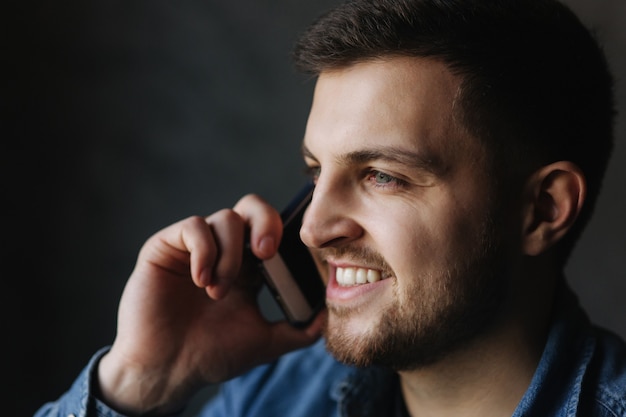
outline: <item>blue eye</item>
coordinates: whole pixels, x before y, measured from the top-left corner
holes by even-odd
[[[373,177],[377,184],[388,184],[393,182],[397,179],[387,174],[377,171],[373,172]]]
[[[402,180],[392,175],[387,174],[383,172],[375,170],[371,170],[367,176],[367,180],[375,187],[383,189],[393,190],[404,186],[406,183]]]

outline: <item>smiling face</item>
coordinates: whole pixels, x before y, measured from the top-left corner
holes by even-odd
[[[324,72],[319,76],[303,145],[306,162],[315,176],[316,186],[312,202],[305,215],[300,235],[325,269],[329,315],[326,336],[328,348],[339,360],[359,365],[380,364],[399,369],[410,369],[433,362],[479,333],[498,310],[505,286],[501,270],[504,259],[501,241],[493,226],[497,214],[486,166],[484,151],[479,142],[464,131],[455,118],[460,82],[442,63],[419,58],[392,58],[361,63],[342,69]]]

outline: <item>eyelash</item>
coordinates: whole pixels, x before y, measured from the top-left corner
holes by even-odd
[[[393,188],[404,186],[406,182],[394,176],[378,170],[370,169],[365,172],[364,178],[369,181],[373,182],[373,186],[380,189]],[[305,174],[309,177],[315,182],[319,176],[321,171],[321,167],[313,165],[305,168]],[[376,179],[379,175],[389,180],[385,183],[378,183]]]

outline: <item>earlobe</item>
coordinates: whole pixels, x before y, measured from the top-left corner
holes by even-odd
[[[533,256],[543,253],[563,237],[575,222],[582,208],[586,193],[586,181],[583,173],[577,165],[567,161],[559,161],[543,167],[536,171],[527,181],[523,217],[524,221],[523,225],[522,244],[524,253]]]

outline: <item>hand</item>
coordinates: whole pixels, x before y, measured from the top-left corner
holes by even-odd
[[[206,218],[192,217],[165,228],[150,238],[141,249],[137,263],[124,291],[119,308],[117,336],[109,353],[102,358],[99,368],[100,398],[118,411],[137,414],[170,412],[182,407],[202,386],[231,378],[261,363],[268,362],[289,351],[313,343],[319,336],[323,318],[319,316],[307,329],[296,329],[285,322],[269,323],[261,314],[256,301],[258,286],[257,278],[245,273],[242,263],[245,234],[249,230],[251,249],[258,258],[267,259],[275,255],[282,233],[282,224],[278,213],[258,197],[250,195],[241,199],[233,209],[225,209]]]

